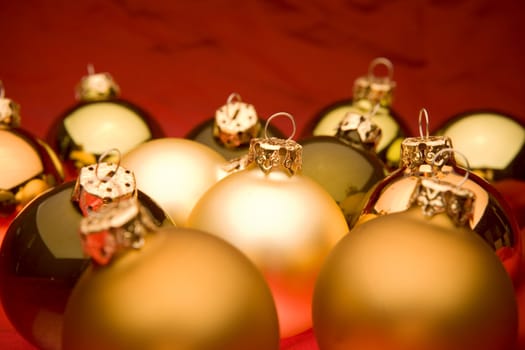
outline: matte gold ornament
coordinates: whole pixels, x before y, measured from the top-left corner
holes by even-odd
[[[92,238],[81,240],[78,234],[78,228],[83,217],[94,213],[108,204],[131,198],[137,199],[146,210],[150,212],[158,226],[172,226],[173,224],[164,211],[145,194],[137,190],[132,173],[114,163],[101,162],[81,169],[81,176],[75,181],[68,181],[42,193],[23,208],[9,226],[6,232],[5,239],[0,249],[0,297],[7,318],[21,336],[40,350],[61,350],[61,332],[64,312],[67,300],[75,284],[89,262],[82,249],[96,252],[101,243]]]
[[[423,108],[420,113],[420,137],[407,138],[402,142],[401,153],[402,162],[400,168],[381,181],[367,194],[367,198],[361,214],[352,226],[376,217],[403,211],[410,207],[410,198],[420,177],[434,178],[457,184],[463,182],[463,186],[476,194],[476,204],[474,208],[473,217],[469,224],[470,228],[485,240],[500,258],[513,280],[517,281],[520,275],[522,256],[522,246],[519,228],[515,217],[511,216],[507,203],[491,184],[479,176],[473,173],[468,173],[467,179],[463,181],[467,170],[457,165],[455,154],[459,152],[452,145],[452,140],[445,136],[428,136],[428,112]],[[423,115],[427,119],[427,131],[424,135],[421,123]],[[468,158],[462,161],[469,164]]]
[[[454,143],[456,149],[463,153],[467,158],[474,172],[491,182],[510,178],[525,180],[525,128],[516,118],[503,113],[491,110],[471,110],[454,116],[438,130],[435,134],[449,136]]]
[[[261,270],[270,286],[278,309],[281,337],[288,337],[309,329],[311,325],[311,299],[315,280],[320,266],[325,257],[338,240],[349,231],[342,213],[336,203],[324,189],[314,181],[301,174],[302,147],[290,138],[286,140],[275,138],[260,138],[252,139],[246,167],[225,177],[207,191],[196,204],[188,219],[188,227],[204,230],[225,239],[243,251]],[[268,123],[273,117],[283,114],[293,119],[288,113],[276,113],[268,119]]]
[[[218,108],[215,113],[214,117],[199,125],[188,133],[185,138],[193,140],[204,144],[218,152],[227,159],[235,159],[248,153],[251,138],[262,137],[262,121],[259,117],[254,106],[243,101],[238,93],[231,93],[228,98],[225,105]],[[274,126],[269,126],[266,131],[270,137],[282,137],[282,133]]]
[[[53,150],[44,142],[31,133],[20,127],[21,120],[20,113],[20,106],[10,98],[5,98],[3,85],[0,80],[0,169],[0,226],[0,243],[3,238],[9,224],[14,218],[30,201],[43,192],[63,182],[64,174],[62,166]]]
[[[170,216],[178,226],[184,226],[191,211],[201,196],[224,175],[222,167],[227,163],[225,158],[213,149],[195,141],[178,138],[163,138],[144,143],[123,156],[122,165],[134,172],[138,188],[148,194],[167,211]]]
[[[186,228],[166,228],[150,231],[147,216],[130,199],[85,220],[81,224],[81,235],[97,235],[102,233],[111,238],[104,250],[112,255],[106,264],[93,263],[84,273],[70,297],[65,315],[62,350],[98,349],[103,350],[139,350],[168,349],[201,350],[279,350],[279,329],[276,311],[270,291],[261,274],[249,259],[238,250],[223,240],[204,232]]]
[[[117,148],[123,155],[136,146],[146,141],[164,136],[162,129],[154,119],[144,110],[132,103],[120,97],[120,88],[109,73],[95,73],[93,67],[89,64],[87,76],[83,77],[77,87],[75,96],[78,102],[62,114],[49,129],[46,138],[65,165],[67,178],[76,178],[80,169],[85,166],[96,163],[100,155],[109,149]]]
[[[397,168],[399,164],[399,155],[397,151],[400,142],[407,134],[407,129],[402,123],[402,119],[391,107],[396,83],[393,79],[393,63],[385,57],[378,57],[371,61],[367,75],[358,78],[354,81],[353,98],[334,102],[326,107],[316,114],[302,134],[303,138],[322,135],[333,136],[337,133],[338,127],[347,113],[369,114],[372,110],[378,109],[371,117],[374,122],[382,132],[382,138],[378,143],[375,151],[383,162],[391,169]],[[376,70],[382,66],[387,69],[387,76],[376,75]]]
[[[502,264],[481,237],[463,224],[472,219],[471,207],[477,199],[471,191],[431,180],[420,179],[412,197],[414,205],[405,211],[382,216],[357,226],[339,242],[325,261],[316,284],[313,302],[313,328],[320,350],[366,349],[371,350],[462,350],[466,349],[487,350],[514,349],[518,324],[517,306],[512,283]]]
[[[381,138],[381,130],[371,119],[369,114],[364,114],[349,112],[341,122],[335,136],[317,136],[309,137],[299,141],[303,148],[303,155],[302,174],[311,178],[323,187],[339,205],[348,223],[353,222],[359,214],[364,203],[365,195],[372,187],[386,176],[387,170],[384,164],[374,151]]]

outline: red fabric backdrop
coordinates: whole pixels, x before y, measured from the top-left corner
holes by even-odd
[[[0,78],[4,83],[7,96],[20,103],[22,108],[23,127],[44,138],[52,121],[66,108],[75,103],[73,88],[84,74],[88,63],[94,64],[96,71],[109,71],[120,85],[123,97],[146,109],[161,125],[169,137],[182,137],[193,127],[211,116],[231,92],[238,92],[244,100],[252,103],[263,118],[281,110],[294,114],[299,131],[318,110],[337,100],[351,97],[354,79],[367,73],[369,62],[380,55],[389,58],[394,64],[394,75],[397,85],[393,107],[416,135],[418,112],[423,107],[429,111],[431,131],[457,113],[476,108],[490,108],[504,111],[525,122],[525,3],[521,0],[388,1],[358,0],[310,0],[182,1],[126,0],[102,1],[37,0],[11,1],[3,0],[0,5]],[[524,202],[521,190],[525,187],[520,181],[500,185],[516,214],[522,217]],[[0,319],[0,349],[30,349],[4,322]],[[294,339],[283,341],[283,349],[316,349],[310,332]],[[285,132],[291,129],[285,117],[274,121]]]

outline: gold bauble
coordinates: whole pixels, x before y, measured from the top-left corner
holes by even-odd
[[[169,349],[192,350],[244,350],[248,349],[275,350],[279,348],[278,322],[275,307],[269,289],[257,268],[239,251],[221,239],[203,232],[182,228],[166,228],[147,234],[142,248],[126,250],[118,255],[106,266],[93,265],[87,269],[75,287],[67,305],[63,334],[63,350],[148,350]]]
[[[325,257],[335,244],[348,230],[344,216],[336,203],[322,187],[312,180],[298,172],[298,163],[300,163],[300,146],[292,140],[269,139],[253,139],[249,155],[252,160],[247,167],[224,178],[206,192],[195,206],[188,220],[188,226],[199,229],[218,235],[239,248],[260,268],[269,284],[276,302],[282,338],[295,335],[311,327],[311,299],[314,283],[320,266]]]
[[[493,110],[473,110],[453,116],[445,125],[438,129],[437,134],[446,136],[451,138],[456,149],[464,154],[469,161],[471,169],[489,181],[496,181],[511,178],[523,180],[525,176],[525,127],[517,118]]]
[[[369,350],[501,350],[513,349],[517,331],[517,308],[512,283],[500,262],[483,240],[469,229],[456,227],[444,213],[425,219],[419,208],[414,207],[404,212],[382,216],[357,226],[339,242],[325,262],[316,284],[313,305],[314,330],[320,350],[364,349]]]
[[[134,172],[138,188],[147,194],[160,205],[164,208],[178,226],[185,225],[188,216],[196,202],[212,185],[216,183],[220,175],[221,168],[226,162],[225,158],[209,147],[195,141],[176,138],[164,138],[147,142],[138,146],[123,156],[120,164]]]

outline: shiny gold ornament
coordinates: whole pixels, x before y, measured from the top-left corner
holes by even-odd
[[[225,104],[216,110],[214,118],[210,119],[199,125],[188,133],[185,138],[193,140],[204,144],[218,152],[227,159],[233,159],[244,155],[248,153],[249,146],[251,138],[263,137],[263,122],[259,117],[253,105],[242,101],[241,96],[237,93],[231,93]],[[282,137],[282,133],[275,127],[270,125],[266,130],[269,137]]]
[[[309,178],[300,174],[302,146],[292,140],[252,138],[247,167],[225,177],[207,191],[196,204],[188,219],[188,227],[199,229],[209,232],[223,238],[240,249],[260,268],[269,284],[277,306],[282,337],[292,336],[310,328],[311,324],[311,300],[314,283],[320,266],[325,257],[335,244],[348,230],[344,217],[336,203],[322,187]],[[289,114],[282,113],[292,118]]]
[[[387,170],[384,164],[374,151],[381,137],[381,131],[368,115],[353,113],[348,113],[341,122],[335,136],[313,136],[299,141],[303,148],[303,155],[302,174],[311,178],[323,187],[339,205],[348,223],[353,222],[361,211],[365,195],[372,187],[386,176]]]
[[[49,143],[56,151],[65,166],[68,178],[76,178],[80,169],[85,166],[96,163],[99,156],[109,149],[116,148],[124,155],[137,145],[152,139],[162,137],[164,134],[159,125],[144,110],[120,97],[120,89],[109,73],[95,73],[91,64],[88,68],[89,74],[82,78],[76,89],[76,98],[78,103],[67,110],[58,118],[50,128],[46,137]]]
[[[336,134],[339,125],[347,113],[369,114],[374,108],[378,110],[370,117],[382,132],[382,137],[375,150],[383,162],[391,169],[398,168],[399,160],[397,152],[392,152],[391,149],[397,150],[399,140],[404,138],[408,130],[402,123],[402,119],[391,107],[396,83],[393,79],[393,66],[391,61],[383,57],[378,57],[370,63],[368,75],[357,78],[354,82],[353,98],[338,101],[324,108],[316,114],[303,133],[303,138],[322,135],[332,136]],[[376,69],[381,66],[385,67],[388,71],[386,76],[375,75]]]
[[[29,132],[21,128],[20,106],[10,99],[4,97],[4,88],[0,80],[0,169],[0,226],[0,243],[3,238],[8,225],[17,214],[36,196],[62,182],[64,178],[63,168],[53,150],[42,141]]]
[[[177,138],[164,138],[146,142],[123,156],[122,163],[124,167],[133,171],[135,175],[138,188],[152,197],[159,205],[165,209],[178,226],[184,226],[191,211],[201,196],[223,175],[222,168],[226,162],[225,158],[209,147],[195,141]]]
[[[0,249],[0,296],[7,318],[21,336],[40,350],[59,350],[63,315],[67,301],[72,289],[89,262],[82,251],[84,247],[96,251],[97,240],[81,240],[77,231],[83,215],[89,215],[110,203],[114,203],[127,198],[136,198],[153,216],[158,226],[172,226],[173,224],[162,209],[147,196],[136,189],[131,173],[116,164],[100,163],[81,169],[81,178],[61,184],[40,194],[22,209],[7,229],[4,241]]]
[[[456,148],[466,156],[473,171],[487,180],[492,182],[509,178],[525,180],[525,128],[517,119],[499,112],[488,110],[472,110],[454,116],[435,133],[439,135],[444,135],[451,138]]]
[[[443,183],[425,189],[420,178],[413,199],[419,203],[402,212],[381,216],[357,226],[339,242],[325,261],[316,284],[313,302],[313,328],[320,350],[366,349],[371,350],[498,350],[514,348],[518,326],[517,307],[512,283],[502,264],[480,236],[460,223],[471,218],[468,211],[457,211],[463,202],[472,204],[474,196],[471,191],[459,189],[450,184],[443,190]],[[454,202],[456,191],[471,193]]]
[[[472,220],[469,225],[471,229],[484,239],[500,258],[513,280],[517,280],[520,274],[522,245],[518,225],[515,217],[509,215],[510,211],[505,201],[492,185],[474,173],[469,173],[467,179],[463,181],[466,170],[458,166],[455,158],[451,139],[445,136],[430,136],[423,133],[421,120],[422,116],[426,116],[428,130],[428,113],[423,109],[420,114],[420,137],[407,138],[403,141],[401,149],[401,167],[376,185],[367,195],[363,209],[358,219],[350,225],[353,226],[375,217],[404,211],[410,207],[410,198],[420,177],[435,178],[456,184],[464,182],[462,186],[474,192],[477,198]]]
[[[196,230],[184,228],[167,228],[150,231],[143,215],[125,203],[121,204],[83,221],[81,231],[83,235],[95,235],[105,232],[117,245],[111,244],[112,258],[106,265],[93,264],[85,271],[70,297],[65,315],[62,350],[82,350],[86,349],[117,350],[181,349],[188,350],[279,350],[279,331],[276,311],[270,291],[261,274],[249,259],[238,250],[218,237]]]

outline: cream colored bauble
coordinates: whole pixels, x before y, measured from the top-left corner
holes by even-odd
[[[137,188],[146,193],[164,209],[178,226],[184,226],[189,214],[200,197],[219,179],[221,168],[226,162],[223,156],[210,148],[198,142],[179,138],[163,138],[150,141],[138,146],[123,156],[121,163],[124,167],[134,172],[137,184]]]
[[[348,229],[344,216],[335,201],[320,185],[307,177],[300,174],[301,146],[294,141],[275,138],[258,139],[252,140],[248,156],[248,166],[244,169],[229,175],[210,188],[198,202],[189,217],[188,226],[218,235],[239,248],[261,269],[271,289],[276,303],[282,337],[289,337],[311,328],[311,301],[314,283],[324,258],[340,238],[347,233]]]

